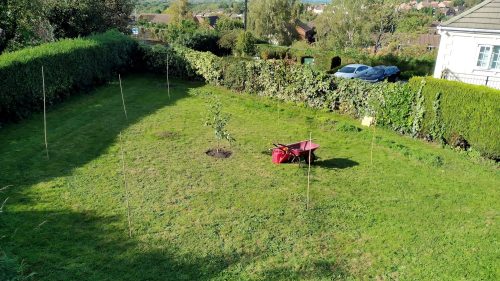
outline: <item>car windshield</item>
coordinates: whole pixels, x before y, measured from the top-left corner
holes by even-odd
[[[368,70],[364,73],[367,76],[376,75],[380,75],[384,73],[384,70],[379,68],[372,68]]]
[[[351,67],[346,66],[339,70],[339,72],[344,73],[354,73],[356,69],[357,68]]]

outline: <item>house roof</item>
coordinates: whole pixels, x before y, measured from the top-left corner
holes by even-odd
[[[165,24],[169,24],[171,21],[171,16],[167,14],[141,14],[138,16],[139,20],[145,20],[150,22],[159,24],[161,23]]]
[[[296,28],[299,28],[305,32],[309,32],[313,30],[314,28],[314,26],[312,26],[297,19],[295,22],[296,26]]]
[[[486,0],[481,3],[477,5],[465,12],[445,22],[440,26],[447,28],[462,28],[473,29],[496,30],[500,30],[500,0]]]
[[[194,17],[195,21],[199,23],[199,24],[206,23],[211,27],[214,28],[216,24],[220,17],[217,15],[203,14],[199,14]]]

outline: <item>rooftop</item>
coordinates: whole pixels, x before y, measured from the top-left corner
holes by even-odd
[[[473,29],[496,30],[500,30],[500,0],[486,0],[467,11],[445,22],[440,26],[450,28],[466,28]]]

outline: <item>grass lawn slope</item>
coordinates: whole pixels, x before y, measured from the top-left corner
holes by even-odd
[[[193,82],[173,81],[169,100],[164,78],[142,75],[125,77],[123,85],[129,119],[124,117],[118,83],[112,83],[86,95],[76,96],[48,113],[48,137],[50,160],[45,158],[42,115],[37,115],[21,123],[0,128],[0,187],[11,186],[0,193],[0,201],[9,198],[0,217],[0,249],[22,260],[29,272],[35,272],[35,280],[328,280],[336,279],[467,280],[499,280],[499,246],[500,170],[493,164],[476,161],[465,155],[401,136],[387,130],[360,128],[359,122],[336,115],[231,92]],[[238,141],[230,148],[234,155],[224,160],[208,157],[204,151],[215,146],[213,132],[203,124],[207,109],[203,96],[193,94],[206,89],[220,96],[225,110],[233,116],[227,128]],[[307,169],[296,164],[274,166],[267,151],[272,142],[286,143],[307,139],[310,131],[320,147],[316,154],[321,158],[312,168],[311,199],[310,208],[306,210]],[[120,131],[122,135],[130,202],[132,238],[128,237],[127,211],[120,150]],[[369,155],[374,140],[373,165]]]

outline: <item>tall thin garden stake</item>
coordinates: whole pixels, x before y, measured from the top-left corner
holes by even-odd
[[[306,208],[307,209],[309,209],[309,203],[310,195],[309,197],[310,191],[310,180],[311,164],[311,160],[312,154],[311,150],[309,150],[308,161],[308,173],[307,190]],[[309,146],[312,142],[312,132],[310,132]]]
[[[49,159],[48,145],[47,136],[47,131],[46,112],[46,98],[45,81],[44,72],[44,68],[42,65],[42,79],[43,97],[43,104],[44,122],[44,137],[45,141],[46,153],[47,159]]]
[[[125,192],[126,198],[127,216],[128,220],[129,236],[131,239],[132,237],[131,216],[130,213],[129,196],[127,183],[126,174],[126,170],[124,154],[122,139],[122,135],[120,131],[120,145],[122,164],[122,169],[124,185]]]
[[[119,73],[119,81],[121,93],[123,106],[124,112],[126,119],[128,119],[128,117],[126,109],[124,97],[122,85],[121,76]]]
[[[375,138],[376,128],[375,123],[373,126],[373,133],[371,147],[371,152],[370,157],[372,167],[373,165],[373,151]]]
[[[169,55],[167,52],[167,87],[168,97],[170,101],[171,96],[170,95],[170,90],[169,75]]]

